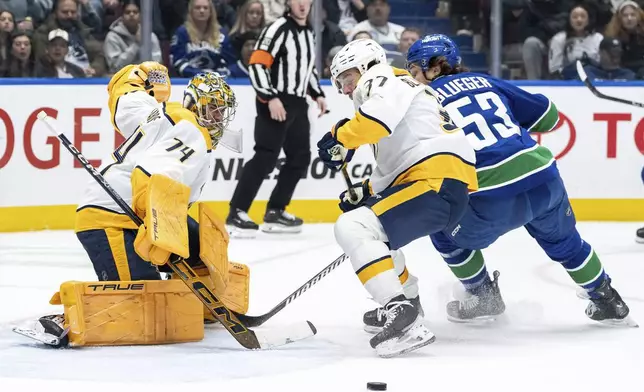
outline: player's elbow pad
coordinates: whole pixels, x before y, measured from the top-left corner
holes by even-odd
[[[445,223],[445,228],[450,228],[455,227],[464,215],[469,201],[469,192],[467,184],[455,179],[445,178],[437,195],[449,203],[449,211],[447,220]]]

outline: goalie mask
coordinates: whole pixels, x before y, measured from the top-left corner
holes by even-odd
[[[214,72],[199,73],[191,79],[184,93],[183,106],[195,113],[198,124],[207,129],[210,135],[212,142],[212,149],[216,148],[222,138],[228,132],[226,130],[235,115],[237,104],[234,93],[230,87],[218,73]],[[235,151],[241,150],[241,134],[233,142],[221,141],[225,146]]]

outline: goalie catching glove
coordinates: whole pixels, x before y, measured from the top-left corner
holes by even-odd
[[[337,122],[331,132],[326,133],[317,144],[319,157],[326,166],[333,169],[338,169],[347,163],[350,162],[356,150],[346,148],[336,139],[337,129],[350,120],[345,118]]]
[[[155,98],[157,102],[161,103],[165,102],[169,99],[171,91],[171,85],[167,67],[157,62],[152,61],[148,61],[137,65],[130,65],[123,68],[112,77],[108,85],[108,92],[110,95],[110,100],[121,96],[122,94],[113,89],[125,89],[132,92],[132,87],[136,90],[144,90],[151,96]]]
[[[354,200],[351,196],[351,193],[347,190],[341,193],[339,207],[343,212],[347,212],[362,206],[367,199],[372,196],[372,192],[369,180],[366,180],[360,183],[353,184],[351,188],[357,197]]]

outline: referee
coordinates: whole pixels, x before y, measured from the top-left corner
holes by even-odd
[[[248,217],[247,213],[264,179],[273,171],[282,147],[286,156],[286,160],[280,170],[276,185],[269,199],[262,229],[266,232],[300,232],[303,221],[284,211],[290,202],[296,186],[307,170],[310,160],[310,124],[308,118],[307,94],[317,101],[321,116],[326,112],[326,104],[315,66],[315,42],[313,30],[307,20],[312,0],[288,0],[287,9],[285,15],[263,30],[249,62],[249,75],[257,96],[256,104],[257,114],[254,131],[255,145],[255,156],[245,164],[230,204],[230,210],[226,223],[231,234],[243,237],[253,237],[260,227]]]

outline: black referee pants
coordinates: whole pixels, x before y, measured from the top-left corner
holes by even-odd
[[[276,121],[271,118],[268,104],[256,100],[257,115],[254,129],[255,147],[255,155],[244,166],[238,183],[230,203],[231,210],[236,209],[248,211],[263,181],[274,169],[281,150],[283,147],[286,158],[277,178],[277,183],[270,197],[267,207],[284,210],[290,202],[297,184],[305,174],[311,158],[310,145],[310,125],[308,117],[308,105],[305,98],[288,95],[279,95],[287,113],[285,122]]]

